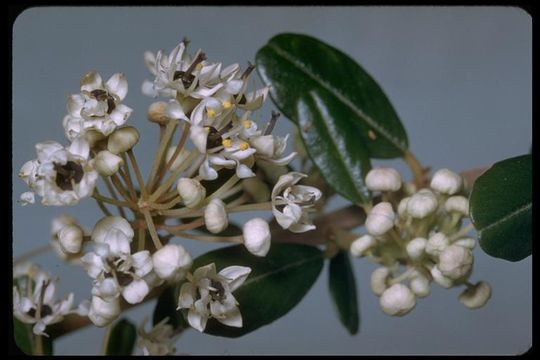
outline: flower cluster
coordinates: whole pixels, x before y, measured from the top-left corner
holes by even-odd
[[[368,234],[360,236],[351,243],[350,250],[353,255],[359,257],[366,256],[383,265],[371,274],[371,287],[374,293],[380,297],[380,305],[385,313],[395,316],[402,316],[411,311],[416,305],[416,297],[427,297],[430,293],[430,285],[432,281],[445,288],[463,285],[467,287],[458,298],[468,308],[478,308],[483,306],[491,296],[490,286],[482,281],[472,285],[468,280],[472,271],[475,239],[466,236],[471,226],[462,227],[463,220],[468,216],[468,198],[462,195],[463,181],[460,175],[446,169],[439,170],[434,174],[429,188],[415,189],[414,185],[406,183],[402,184],[401,177],[395,169],[387,168],[375,168],[366,175],[366,185],[372,191],[381,193],[382,201],[367,210],[365,225]],[[407,268],[399,275],[400,265]]]

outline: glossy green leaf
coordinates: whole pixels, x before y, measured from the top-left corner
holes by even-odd
[[[266,257],[257,257],[249,253],[242,244],[219,249],[205,254],[194,260],[193,269],[212,263],[216,264],[217,271],[229,266],[235,265],[251,267],[252,271],[243,285],[233,293],[238,302],[243,321],[243,328],[227,327],[213,318],[208,321],[205,333],[227,337],[238,337],[251,332],[278,319],[286,314],[297,305],[309,290],[317,278],[323,266],[323,253],[318,249],[311,246],[295,244],[273,244]]]
[[[309,36],[298,34],[284,33],[274,37],[262,48],[258,51],[256,58],[258,71],[264,82],[271,87],[270,93],[278,108],[289,118],[300,125],[298,107],[303,97],[307,95],[322,102],[325,106],[314,106],[310,112],[329,111],[320,115],[329,115],[334,119],[350,123],[349,129],[356,143],[364,143],[371,158],[392,158],[401,156],[408,147],[407,134],[387,96],[373,78],[358,64],[345,53],[319,40]]]
[[[488,254],[494,257],[501,258],[511,261],[519,261],[530,255],[532,250],[532,155],[524,155],[501,161],[495,164],[477,179],[473,186],[470,197],[470,217],[478,233],[481,248]]]
[[[176,310],[178,301],[178,295],[176,292],[176,287],[172,286],[165,289],[160,295],[154,309],[153,316],[153,325],[155,326],[160,322],[167,317],[169,318],[167,322],[172,325],[176,329],[181,328],[185,328],[189,326],[186,322],[180,311]]]
[[[13,317],[14,333],[15,343],[21,351],[28,355],[33,355],[32,344],[32,333],[30,327],[26,324],[23,323],[17,319]]]
[[[107,345],[106,352],[107,355],[131,355],[134,348],[137,335],[136,328],[131,322],[126,319],[120,319],[114,326],[111,331]]]
[[[340,251],[337,255],[330,260],[329,271],[329,289],[340,320],[347,329],[351,335],[357,334],[359,327],[359,314],[355,279],[348,253],[344,251]]]

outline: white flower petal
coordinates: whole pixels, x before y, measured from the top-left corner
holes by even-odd
[[[243,284],[246,279],[251,272],[251,268],[242,266],[230,266],[220,270],[219,274],[228,280],[230,291],[234,291]]]

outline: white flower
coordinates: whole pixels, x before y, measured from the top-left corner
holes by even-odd
[[[481,281],[476,284],[470,287],[463,291],[459,296],[459,301],[469,308],[474,309],[479,308],[485,305],[491,296],[491,288],[487,282]]]
[[[105,176],[110,176],[114,174],[118,171],[120,167],[123,163],[123,159],[119,156],[112,153],[106,150],[102,150],[95,156],[94,160],[94,164],[96,169],[100,175]]]
[[[244,244],[248,251],[254,255],[263,257],[267,254],[270,248],[271,242],[271,235],[268,223],[264,219],[258,218],[254,218],[245,223],[243,227],[243,232]]]
[[[199,181],[193,179],[187,178],[180,178],[177,183],[177,190],[185,206],[189,208],[195,208],[199,206],[206,197],[206,189],[201,185]]]
[[[76,310],[72,310],[73,300],[73,293],[69,293],[63,300],[55,300],[55,284],[45,273],[38,271],[33,277],[29,276],[33,281],[29,279],[24,283],[25,287],[13,286],[13,313],[15,317],[23,323],[34,324],[33,329],[33,334],[48,336],[45,332],[45,328],[49,325],[62,321],[65,315],[76,312]]]
[[[182,285],[178,301],[178,309],[189,309],[187,318],[190,325],[194,328],[201,332],[205,329],[207,321],[211,317],[228,326],[237,327],[242,327],[242,319],[238,304],[232,293],[236,289],[243,284],[245,280],[251,271],[249,267],[236,266],[232,266],[225,268],[216,274],[215,263],[210,264],[199,268],[190,277],[188,274],[188,281]]]
[[[374,236],[380,236],[384,234],[390,230],[394,226],[395,214],[392,208],[392,205],[388,202],[380,202],[372,208],[367,217],[365,222],[365,226],[368,233]]]
[[[88,315],[88,317],[95,325],[99,327],[103,327],[113,322],[119,316],[121,311],[120,306],[119,298],[112,298],[104,299],[98,296],[93,296],[92,299]]]
[[[374,168],[367,173],[366,180],[366,185],[370,191],[375,191],[388,192],[392,191],[396,191],[400,189],[401,185],[401,176],[395,169],[391,168]]]
[[[168,280],[175,279],[173,280],[178,281],[184,278],[186,273],[192,265],[192,259],[189,253],[185,250],[183,246],[174,244],[167,244],[153,254],[152,259],[154,271],[161,279]]]
[[[407,244],[406,249],[408,256],[413,260],[417,260],[421,258],[425,251],[426,246],[428,241],[424,238],[415,238],[413,239]]]
[[[467,198],[463,196],[457,195],[459,196],[452,196],[447,199],[445,203],[445,210],[448,212],[455,212],[460,214],[464,216],[468,216],[469,210],[469,202]]]
[[[211,200],[204,210],[204,219],[206,228],[213,234],[217,234],[224,230],[229,226],[228,217],[225,204],[220,198],[216,198]]]
[[[440,253],[438,267],[443,275],[453,280],[457,280],[462,278],[468,274],[472,268],[473,260],[473,256],[470,249],[456,245],[450,245]]]
[[[438,205],[437,198],[430,190],[426,189],[422,189],[410,197],[407,203],[407,212],[411,217],[420,219],[425,217],[433,213],[437,209]]]
[[[291,172],[280,177],[274,187],[271,195],[272,205],[272,211],[279,225],[284,229],[288,229],[292,232],[303,232],[311,230],[315,228],[308,216],[308,211],[322,195],[321,191],[314,187],[302,185],[296,185],[299,181],[307,175],[296,172]]]
[[[365,234],[352,242],[350,246],[350,250],[352,255],[356,257],[361,257],[365,255],[367,250],[368,250],[375,245],[376,241],[374,237],[368,234]]]
[[[36,144],[37,159],[25,163],[19,172],[19,176],[29,187],[33,192],[42,197],[41,204],[58,206],[65,205],[76,205],[81,198],[92,195],[98,176],[94,169],[92,163],[88,161],[89,149],[88,143],[82,139],[75,139],[67,149],[55,141],[48,141]]]
[[[384,291],[388,288],[388,281],[390,277],[391,273],[390,269],[386,267],[378,268],[372,272],[371,277],[370,283],[372,291],[378,296],[382,295]]]
[[[35,202],[35,194],[32,192],[25,192],[21,194],[19,202],[23,206],[30,204],[34,204]]]
[[[252,147],[256,149],[256,158],[261,160],[270,162],[282,166],[289,164],[297,154],[295,151],[286,156],[282,156],[285,150],[289,133],[284,137],[280,137],[272,135],[266,135],[256,136],[248,140]]]
[[[463,182],[462,177],[458,174],[448,169],[440,169],[434,174],[430,184],[431,188],[439,192],[444,194],[453,195],[458,192],[461,188]]]
[[[394,284],[383,292],[380,298],[380,305],[383,311],[388,314],[394,316],[403,316],[409,312],[415,307],[416,303],[415,296],[410,289],[406,286],[402,284]]]
[[[119,154],[125,152],[129,150],[138,143],[140,135],[136,128],[129,126],[125,126],[113,132],[108,138],[107,147],[110,152],[114,154]]]
[[[105,84],[98,72],[92,71],[82,77],[81,82],[81,93],[76,95],[71,95],[68,99],[67,108],[68,112],[63,121],[66,136],[70,140],[80,137],[91,131],[95,131],[106,136],[113,132],[117,127],[122,125],[126,122],[132,111],[132,109],[120,103],[126,96],[128,89],[127,81],[124,75],[120,73],[115,73]]]
[[[449,239],[443,232],[438,232],[430,236],[425,248],[425,252],[432,256],[436,258],[440,255],[442,251],[448,247],[449,243]]]
[[[162,356],[169,355],[173,355],[176,351],[174,344],[176,336],[173,326],[169,324],[167,324],[168,318],[164,319],[147,332],[144,328],[147,321],[147,317],[141,324],[137,330],[138,336],[138,346],[142,349],[144,356],[153,355]]]

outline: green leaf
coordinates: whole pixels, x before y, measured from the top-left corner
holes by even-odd
[[[532,250],[532,155],[523,155],[495,163],[492,167],[479,177],[474,184],[470,197],[470,214],[471,220],[477,230],[481,248],[488,254],[494,257],[501,258],[511,261],[519,261],[530,255]]]
[[[17,319],[13,317],[14,330],[14,334],[15,342],[21,351],[28,355],[33,355],[32,344],[32,332],[29,326],[23,323]]]
[[[374,158],[392,158],[402,156],[409,146],[406,132],[389,100],[375,80],[358,64],[343,52],[319,40],[309,36],[298,34],[284,33],[274,37],[262,48],[258,51],[256,58],[258,71],[264,82],[272,87],[270,91],[272,98],[280,110],[293,121],[299,123],[298,115],[298,106],[304,96],[308,94],[324,103],[323,109],[328,111],[327,115],[337,120],[348,122],[356,142],[365,144],[370,156]],[[310,112],[320,112],[319,108],[313,107]]]
[[[193,269],[212,263],[216,264],[217,271],[229,266],[235,265],[251,267],[252,271],[243,285],[233,293],[239,303],[239,307],[243,320],[243,328],[227,327],[213,318],[208,321],[205,333],[232,338],[242,336],[274,321],[286,314],[299,303],[315,282],[323,266],[323,253],[315,247],[296,244],[272,244],[271,249],[265,258],[257,257],[249,253],[242,244],[219,249],[205,254],[194,260]]]
[[[131,355],[134,347],[137,335],[136,328],[129,320],[125,319],[120,319],[114,326],[111,331],[107,345],[106,351],[106,355]]]
[[[155,326],[165,318],[167,317],[170,319],[166,322],[172,325],[174,329],[180,328],[184,328],[189,326],[184,319],[180,311],[176,310],[177,306],[178,295],[176,292],[176,287],[168,287],[163,291],[159,297],[155,308],[153,314],[153,325]]]
[[[348,253],[344,251],[340,251],[335,257],[330,260],[329,273],[329,287],[339,318],[342,323],[352,335],[357,334],[359,327],[359,315],[356,288],[356,284],[352,267],[350,261]]]

